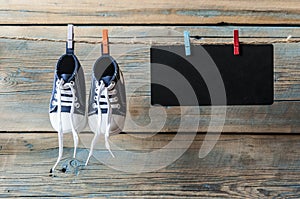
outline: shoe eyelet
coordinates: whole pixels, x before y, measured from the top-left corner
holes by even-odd
[[[117,102],[118,101],[118,97],[114,97],[114,100]]]
[[[94,96],[94,100],[97,101],[98,99],[98,97],[96,96]]]
[[[96,109],[96,103],[93,103],[92,106],[93,109]]]
[[[120,109],[121,108],[120,104],[117,104],[117,109]]]
[[[76,97],[74,97],[74,101],[77,101],[79,99]]]
[[[73,87],[75,83],[74,82],[74,81],[70,81],[70,83]]]
[[[80,104],[78,103],[76,103],[75,106],[76,108],[80,108]]]
[[[116,90],[111,90],[109,93],[109,95],[116,95]]]

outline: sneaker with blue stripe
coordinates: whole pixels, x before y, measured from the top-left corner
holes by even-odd
[[[126,99],[125,84],[122,72],[120,70],[118,63],[107,52],[107,54],[102,51],[102,55],[95,63],[93,68],[90,93],[88,104],[88,122],[91,130],[95,134],[91,144],[90,151],[89,155],[86,161],[86,166],[91,156],[92,156],[94,147],[97,140],[100,135],[104,135],[105,145],[112,156],[115,157],[110,148],[109,140],[109,136],[120,133],[123,129],[125,120],[126,112]]]
[[[68,43],[67,45],[67,52],[59,58],[56,67],[54,74],[54,80],[52,93],[50,101],[49,112],[50,121],[53,128],[58,132],[59,150],[59,154],[57,160],[55,164],[49,172],[53,172],[55,168],[61,159],[63,152],[63,134],[72,132],[73,136],[74,144],[74,152],[73,156],[75,159],[78,142],[78,133],[84,129],[86,125],[87,121],[86,116],[86,93],[84,73],[79,61],[75,55],[73,50],[74,44],[72,44],[72,48],[68,48]]]

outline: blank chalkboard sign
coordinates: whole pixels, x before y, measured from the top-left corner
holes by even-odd
[[[159,104],[165,106],[186,106],[209,105],[269,105],[273,103],[274,87],[273,82],[273,45],[246,45],[240,44],[240,55],[233,55],[233,45],[205,45],[191,46],[191,55],[186,57],[184,46],[155,46],[151,47],[151,105]]]

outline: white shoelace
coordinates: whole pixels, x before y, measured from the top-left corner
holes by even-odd
[[[59,115],[58,127],[59,127],[58,133],[59,145],[59,155],[57,161],[53,167],[53,171],[59,162],[62,156],[63,146],[63,138],[62,133],[63,135],[61,111],[62,112],[61,106],[68,106],[71,108],[70,111],[70,120],[71,126],[74,142],[74,152],[73,157],[75,158],[78,142],[78,135],[76,130],[74,126],[73,119],[75,105],[78,109],[80,105],[79,103],[75,103],[77,100],[75,95],[74,82],[72,81],[69,83],[64,83],[64,79],[61,79],[56,81],[56,93],[54,97],[57,101],[53,101],[52,105],[57,105],[57,112]],[[69,95],[67,96],[61,96],[63,95]]]
[[[58,109],[57,111],[59,114],[59,126],[60,132],[62,132],[62,128],[61,111],[61,107],[64,106],[70,106],[70,119],[72,131],[77,133],[74,127],[73,118],[74,110],[75,106],[78,107],[79,107],[79,103],[75,103],[77,100],[75,96],[74,82],[72,81],[69,83],[65,83],[64,85],[64,80],[62,79],[57,81],[57,85],[56,89],[57,91],[57,95],[54,97],[58,100],[55,102],[54,100],[53,105],[58,105]],[[71,95],[71,97],[69,96],[61,96],[64,95]]]
[[[117,97],[110,97],[112,98],[108,97],[117,94],[117,90],[115,90],[115,82],[111,82],[111,84],[107,87],[105,87],[105,83],[102,81],[100,81],[100,85],[97,80],[95,83],[96,86],[95,91],[94,101],[97,103],[93,103],[93,108],[98,110],[97,119],[97,130],[92,141],[89,154],[85,164],[86,166],[88,163],[90,158],[93,154],[93,150],[97,139],[100,134],[103,133],[105,138],[105,145],[112,157],[115,157],[110,148],[109,140],[110,130],[111,125],[112,109],[118,108],[116,109],[119,109],[121,104],[115,103],[119,101]],[[105,123],[103,124],[105,124],[104,128],[105,128],[104,132],[101,132],[101,124]],[[106,109],[107,111],[106,113],[102,113],[102,109]],[[103,117],[103,114],[107,114],[107,117]]]
[[[112,83],[107,87],[105,87],[105,83],[101,80],[100,84],[96,83],[96,88],[95,90],[96,94],[95,98],[96,102],[96,106],[98,111],[97,130],[97,135],[99,135],[101,130],[101,124],[104,118],[102,115],[101,107],[103,109],[107,109],[107,113],[106,121],[104,121],[105,127],[104,137],[105,139],[105,145],[107,149],[113,157],[115,157],[110,148],[109,139],[110,130],[111,122],[112,106],[111,102],[113,102],[117,101],[116,99],[112,98],[110,100],[109,95],[110,95],[117,92],[115,90],[109,91],[110,89],[114,87],[114,83]],[[104,103],[105,104],[100,104],[100,103]],[[103,97],[100,96],[105,96]]]

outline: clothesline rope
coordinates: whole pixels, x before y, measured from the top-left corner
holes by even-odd
[[[184,44],[184,43],[183,39],[179,41],[173,42],[169,42],[163,41],[165,42],[155,41],[137,41],[135,37],[132,41],[110,41],[111,44],[138,44],[153,45],[166,44],[171,45],[175,45]],[[254,41],[240,41],[241,44],[266,44],[287,43],[300,43],[300,39],[294,39],[290,36],[289,36],[285,39],[276,39],[268,41],[252,40]],[[38,38],[23,37],[5,36],[0,36],[0,39],[20,40],[29,41],[33,41],[54,42],[66,42],[66,40],[58,39]],[[225,44],[223,45],[229,44],[233,44],[233,42],[232,41],[228,42],[216,41],[206,41],[202,39],[197,39],[190,37],[192,45],[193,44],[221,44],[219,45]],[[99,41],[95,41],[79,40],[74,40],[75,43],[94,44],[100,44],[103,42]]]

